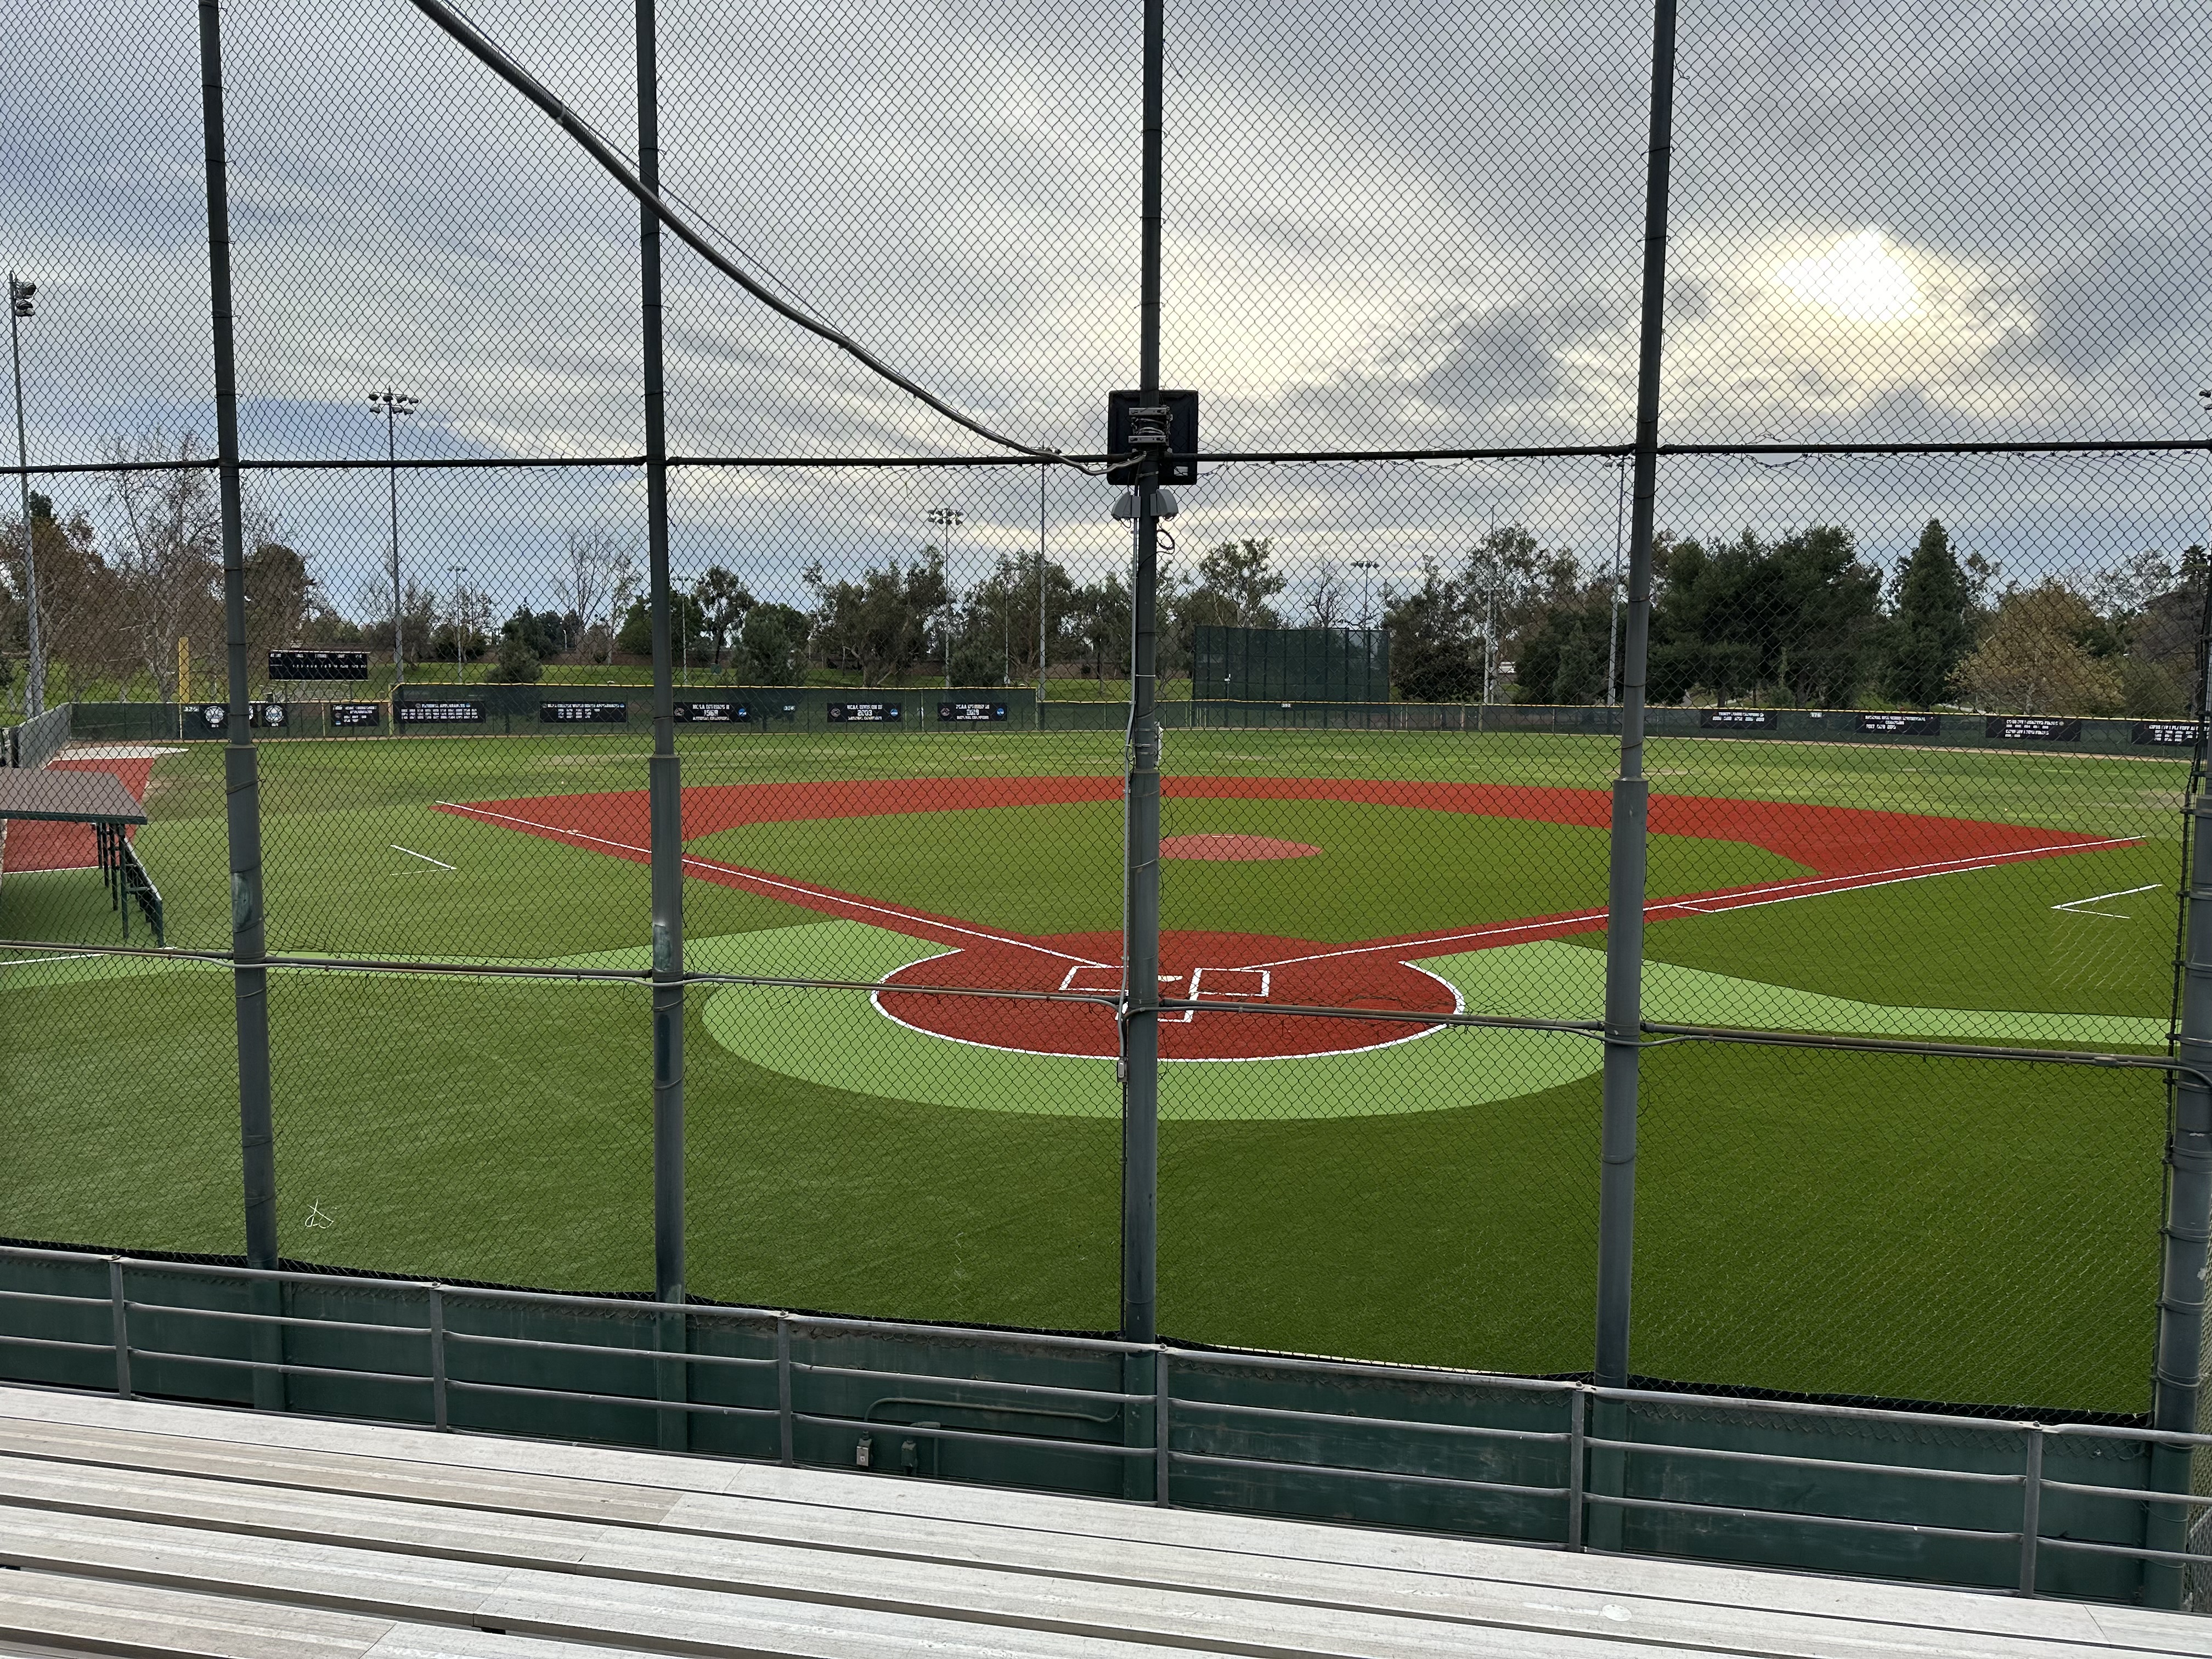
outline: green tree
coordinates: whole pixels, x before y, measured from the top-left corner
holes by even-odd
[[[1953,551],[1948,532],[1940,520],[1931,519],[1923,529],[1914,551],[1899,564],[1895,581],[1896,609],[1881,673],[1881,690],[1887,696],[1912,707],[1932,708],[1945,693],[1958,666],[1972,648],[1973,628],[1969,614],[1972,600],[1966,576]]]
[[[1878,639],[1881,572],[1856,560],[1851,532],[1837,526],[1817,525],[1768,544],[1747,529],[1733,542],[1710,545],[1696,539],[1666,544],[1663,582],[1654,605],[1650,625],[1650,688],[1654,702],[1672,702],[1697,690],[1721,698],[1777,696],[1801,706],[1845,708],[1855,703]]]
[[[1401,595],[1385,590],[1383,626],[1389,635],[1393,687],[1405,701],[1426,702],[1466,702],[1480,697],[1483,679],[1480,645],[1460,585],[1446,578],[1435,560],[1424,561],[1422,586]]]
[[[859,671],[864,685],[873,687],[901,678],[939,653],[948,592],[941,553],[931,547],[910,567],[894,560],[863,571],[859,580],[829,581],[818,564],[809,568],[804,577],[817,598],[811,635],[826,666]]]
[[[1539,704],[1586,704],[1601,702],[1607,690],[1613,629],[1612,587],[1609,580],[1601,577],[1578,588],[1565,600],[1546,605],[1536,625],[1522,633],[1514,647],[1516,702]]]
[[[670,611],[672,648],[677,662],[707,658],[709,638],[708,615],[698,599],[679,591],[672,592]],[[632,657],[650,659],[653,647],[651,609],[644,599],[634,600],[624,613],[616,641],[617,650]]]
[[[540,681],[543,672],[541,659],[525,637],[518,631],[502,630],[496,655],[487,674],[487,679],[495,683],[525,684]]]
[[[769,686],[797,684],[804,676],[809,635],[808,617],[793,607],[771,602],[757,604],[749,608],[734,641],[728,674],[737,684]]]
[[[703,613],[703,628],[712,639],[712,664],[718,672],[732,634],[738,630],[756,601],[747,587],[727,568],[715,564],[709,567],[695,585],[694,595]]]
[[[2103,621],[2084,597],[2057,579],[2047,579],[2034,588],[2008,592],[1999,604],[1991,632],[1954,672],[1954,683],[1980,707],[1999,712],[2092,715],[2118,712],[2123,702],[2122,682],[2114,665],[2091,647],[2106,639]]]

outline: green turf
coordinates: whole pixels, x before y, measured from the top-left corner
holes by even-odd
[[[1605,900],[1606,833],[1601,830],[1413,809],[1329,801],[1168,800],[1163,809],[1164,835],[1260,835],[1320,847],[1318,856],[1246,862],[1169,861],[1161,879],[1164,927],[1195,931],[1255,933],[1327,942],[1352,941],[1600,907]],[[1121,811],[1116,802],[750,825],[693,839],[687,852],[1030,935],[1108,931],[1119,926]],[[1653,836],[1650,854],[1655,891],[1686,893],[1802,876],[1803,868],[1754,846],[1687,837]]]
[[[2142,1408],[2153,1325],[2163,1097],[2154,1079],[2067,1069],[1686,1047],[1650,1054],[1639,1203],[1637,1369],[1682,1380],[2121,1411]],[[1170,1066],[1163,1151],[1163,1322],[1181,1337],[1527,1370],[1587,1368],[1595,1228],[1597,1082],[1580,1069],[1501,1079],[1494,1051],[1449,1033],[1406,1047],[1470,1091],[1438,1107],[1435,1083],[1376,1098],[1361,1055],[1312,1060],[1300,1095],[1386,1108],[1333,1115],[1235,1115]],[[690,1279],[703,1295],[870,1313],[1098,1328],[1114,1318],[1117,1216],[1111,1083],[1096,1117],[947,1105],[951,1043],[868,1056],[881,1029],[800,994],[724,990],[689,999]],[[1650,927],[1652,1008],[1683,1018],[2100,1047],[2155,1044],[2167,1004],[2180,767],[2148,759],[1667,739],[1649,746],[1655,790],[1932,812],[2144,839],[2144,844]],[[272,996],[285,1249],[347,1265],[581,1288],[641,1288],[650,1281],[648,1024],[635,989],[283,974]],[[640,741],[562,737],[280,743],[263,754],[271,945],[447,959],[643,959],[645,867],[436,812],[432,803],[641,787]],[[240,1230],[228,980],[219,970],[0,967],[0,1116],[10,1139],[7,1232],[108,1245],[234,1252]],[[1347,939],[1600,902],[1601,835],[1384,808],[1170,800],[1169,833],[1263,832],[1322,845],[1322,858],[1276,865],[1168,866],[1169,926]],[[1085,806],[987,813],[731,832],[714,854],[1025,931],[1111,928],[1118,916],[1118,814]],[[1613,745],[1576,737],[1239,732],[1170,733],[1169,768],[1186,773],[1607,786]],[[687,783],[1118,772],[1120,733],[686,735]],[[175,943],[222,945],[229,920],[219,751],[204,745],[159,763],[141,852],[169,898]],[[817,913],[695,880],[686,898],[699,959],[731,962],[822,937]],[[1450,969],[1468,997],[1587,1005],[1595,983],[1595,935],[1471,958]],[[115,916],[88,876],[0,880],[0,938],[112,939]],[[1764,876],[1782,862],[1753,848],[1656,842],[1654,892]],[[2053,906],[2156,882],[2097,915]]]

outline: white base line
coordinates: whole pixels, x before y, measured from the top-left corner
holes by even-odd
[[[1001,945],[1016,946],[1085,966],[1108,968],[1115,966],[1052,949],[1020,939],[991,933],[780,879],[745,869],[684,855],[683,864],[737,877],[748,882],[828,901],[847,907],[915,924],[927,924],[930,927]],[[435,805],[453,810],[502,821],[550,834],[567,836],[649,858],[650,849],[580,831],[536,822],[463,804],[441,801]]]
[[[2125,837],[2021,849],[1868,872],[1863,875],[1814,878],[1749,890],[1753,892],[1782,892],[1784,896],[1699,906],[1685,900],[1645,905],[1646,919],[1674,910],[1705,915],[1845,892],[1943,874],[1968,872],[2039,854],[2090,850],[2100,848],[2137,844],[2142,837]],[[1345,957],[1428,947],[1567,925],[1605,917],[1605,909],[1593,909],[1566,915],[1435,937],[1403,939],[1377,945],[1354,947],[1254,965],[1270,968]],[[1790,893],[1790,888],[1811,888],[1818,890]]]
[[[2112,917],[2116,919],[2132,919],[2123,913],[2104,912],[2081,908],[2109,898],[2158,890],[2163,886],[2163,883],[2155,883],[2136,888],[2087,896],[2083,899],[2055,905],[2050,908],[2055,911]]]
[[[392,848],[447,871],[454,871],[456,866],[394,843],[390,845]]]

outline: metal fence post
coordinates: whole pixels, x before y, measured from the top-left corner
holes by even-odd
[[[779,1427],[779,1460],[783,1468],[794,1466],[794,1421],[793,1407],[793,1382],[790,1322],[786,1315],[776,1315],[776,1377]]]
[[[2035,1597],[2036,1589],[2045,1434],[2040,1424],[2026,1425],[2021,1510],[2021,1535],[2019,1564],[2018,1593],[2024,1597]]]
[[[653,752],[648,763],[652,912],[655,1263],[656,1295],[665,1304],[685,1301],[684,1120],[684,1104],[681,793],[680,764],[674,750],[673,627],[689,623],[672,616],[664,359],[660,221],[656,211],[641,204],[641,269],[649,583],[653,683]],[[659,188],[655,0],[637,0],[635,29],[640,178],[657,195]],[[684,1450],[690,1443],[690,1412],[661,1413],[659,1443],[664,1449]],[[690,1399],[690,1364],[659,1364],[658,1392],[663,1399]],[[689,1347],[688,1319],[681,1313],[662,1317],[661,1346]]]
[[[1628,597],[1622,664],[1620,769],[1613,792],[1608,884],[1597,1303],[1594,1377],[1600,1386],[1625,1387],[1632,1376],[1630,1346],[1639,1070],[1641,975],[1649,791],[1643,760],[1664,314],[1676,11],[1675,0],[1655,0]],[[1616,1495],[1626,1477],[1626,1455],[1612,1451],[1591,1459],[1591,1489]],[[1619,1506],[1603,1505],[1590,1523],[1591,1543],[1601,1548],[1620,1548],[1625,1516]],[[1624,1439],[1626,1412],[1617,1404],[1599,1406],[1599,1431],[1604,1438]]]
[[[1159,907],[1160,732],[1156,711],[1158,462],[1156,451],[1147,450],[1134,486],[1135,561],[1132,593],[1133,652],[1125,799],[1124,990],[1121,1029],[1123,1114],[1121,1337],[1131,1343],[1152,1343],[1157,1331],[1157,1262]],[[1161,236],[1164,28],[1164,0],[1143,0],[1139,401],[1156,404],[1160,388]]]
[[[125,1267],[121,1257],[108,1257],[112,1337],[115,1352],[116,1393],[125,1400],[135,1397],[131,1379],[131,1354]]]
[[[441,1431],[449,1430],[444,1297],[441,1285],[434,1282],[428,1286],[429,1362],[434,1428]]]
[[[1601,1385],[1623,1388],[1628,1382],[1642,949],[1649,786],[1643,763],[1664,299],[1675,15],[1674,0],[1657,0],[1654,14],[1650,133],[1627,628],[1625,650],[1620,775],[1615,781],[1612,809],[1606,981],[1603,1120],[1595,1376]]]
[[[2212,1087],[2204,1079],[2212,1071],[2212,794],[2207,794],[2205,719],[2212,705],[2212,628],[2200,632],[2200,738],[2183,819],[2189,852],[2183,890],[2182,958],[2176,975],[2176,1055],[2191,1070],[2175,1073],[2172,1089],[2152,1423],[2158,1430],[2196,1433],[2203,1362],[2208,1233],[2212,1235]],[[2177,1504],[2148,1504],[2144,1540],[2150,1548],[2185,1551],[2190,1528],[2187,1506]],[[2154,1490],[2186,1493],[2191,1489],[2192,1449],[2185,1444],[2154,1445],[2150,1483]],[[2146,1565],[2145,1597],[2152,1605],[2178,1608],[2185,1604],[2187,1573],[2177,1564]],[[2212,620],[2212,595],[2207,595],[2208,620]]]
[[[1170,1480],[1170,1415],[1171,1396],[1169,1352],[1164,1345],[1154,1349],[1154,1407],[1153,1418],[1155,1504],[1164,1508],[1171,1506]]]
[[[251,733],[243,541],[219,0],[200,0],[199,27],[219,489],[228,655],[228,717],[225,769],[235,1018],[246,1257],[252,1267],[274,1268],[279,1258],[270,1078],[264,923],[257,762]],[[259,1409],[283,1409],[285,1395],[283,1372],[257,1368],[252,1374],[255,1405]],[[282,1353],[282,1327],[255,1333],[256,1354]],[[259,1285],[248,1295],[264,1309],[270,1298]]]
[[[1565,1549],[1579,1553],[1584,1550],[1586,1430],[1586,1389],[1577,1383],[1569,1395],[1570,1414],[1567,1443]]]

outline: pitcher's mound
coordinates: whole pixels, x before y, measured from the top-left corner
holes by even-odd
[[[1314,845],[1261,836],[1232,834],[1180,836],[1163,838],[1160,854],[1164,859],[1206,861],[1249,861],[1300,858],[1319,855],[1322,849]]]

